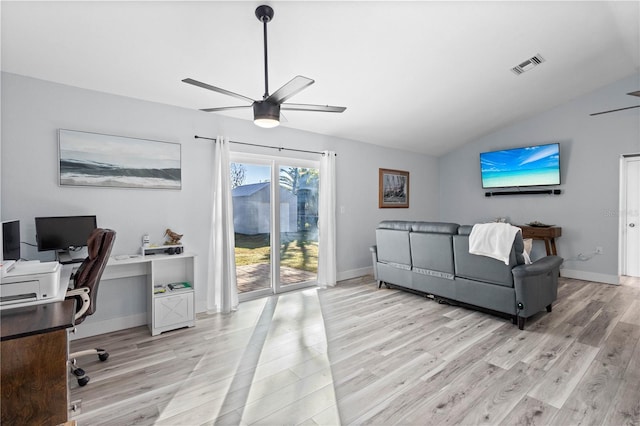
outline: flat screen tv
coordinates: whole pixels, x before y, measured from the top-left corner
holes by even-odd
[[[63,217],[35,217],[36,236],[38,251],[47,251],[52,250],[67,251],[86,246],[88,238],[91,233],[97,227],[96,216],[67,216]]]
[[[482,188],[527,187],[534,186],[548,186],[560,184],[560,152],[558,143],[539,145],[480,153]]]

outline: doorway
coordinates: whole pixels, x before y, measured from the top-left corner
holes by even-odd
[[[235,254],[239,301],[246,300],[310,286],[317,284],[318,251],[318,230],[319,162],[299,159],[281,158],[244,154],[232,154],[230,168],[231,174],[235,239]]]
[[[640,154],[634,154],[621,156],[620,179],[620,255],[619,264],[620,274],[628,276],[640,277]]]

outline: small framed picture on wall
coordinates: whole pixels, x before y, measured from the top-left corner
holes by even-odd
[[[405,171],[386,169],[379,168],[379,208],[409,208],[409,172]]]

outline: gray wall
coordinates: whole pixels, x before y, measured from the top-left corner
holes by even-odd
[[[559,254],[564,257],[563,275],[606,282],[617,282],[618,257],[619,159],[621,154],[640,153],[640,108],[592,117],[589,113],[638,104],[638,99],[625,95],[640,88],[640,75],[634,75],[532,118],[486,136],[440,158],[439,163],[440,219],[462,223],[472,223],[492,220],[497,217],[508,217],[512,223],[520,224],[536,220],[561,226],[564,235],[557,240]],[[536,195],[505,196],[486,198],[480,182],[479,152],[560,141],[561,149],[561,166],[562,194],[558,196]],[[578,254],[588,255],[594,252],[596,246],[602,246],[605,253],[584,261],[578,260]],[[534,254],[541,255],[544,249],[537,243]]]
[[[21,219],[22,240],[35,243],[34,216],[96,214],[99,226],[110,227],[118,231],[113,255],[138,253],[143,233],[149,233],[152,241],[162,241],[162,233],[167,227],[184,234],[183,241],[188,250],[199,254],[197,283],[205,283],[210,214],[210,193],[212,142],[194,139],[194,135],[214,137],[220,135],[239,141],[318,151],[329,149],[337,152],[337,181],[338,277],[343,279],[371,271],[369,247],[375,241],[374,227],[382,219],[411,219],[436,220],[438,216],[437,158],[383,148],[368,144],[285,128],[260,129],[248,121],[67,86],[7,73],[2,73],[2,140],[1,217]],[[60,187],[57,182],[57,132],[59,128],[182,143],[183,188],[179,191],[100,188]],[[378,167],[410,171],[411,176],[411,207],[407,209],[378,209]],[[290,152],[232,145],[232,150],[295,157]],[[50,253],[41,253],[23,245],[23,257],[44,260],[53,258]],[[197,288],[197,310],[205,309],[205,285]],[[141,304],[129,303],[118,315],[135,315]],[[102,300],[103,305],[117,304],[117,301]],[[126,286],[129,292],[138,292],[131,286]]]

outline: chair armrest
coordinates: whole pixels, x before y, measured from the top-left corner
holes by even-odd
[[[559,268],[563,261],[562,257],[556,256],[546,256],[529,265],[520,265],[513,268],[512,273],[514,277],[514,285],[516,296],[516,303],[518,304],[519,316],[526,318],[542,310],[556,300],[557,296],[557,284],[559,272]]]
[[[80,287],[78,288],[70,289],[66,291],[65,299],[68,298],[80,297],[82,302],[79,309],[76,313],[74,319],[76,321],[80,318],[86,313],[90,306],[91,302],[89,295],[89,291],[90,291],[88,287]]]
[[[81,296],[86,293],[87,295],[89,292],[89,288],[87,287],[79,287],[81,288],[67,289],[65,298],[67,298],[77,296]]]

